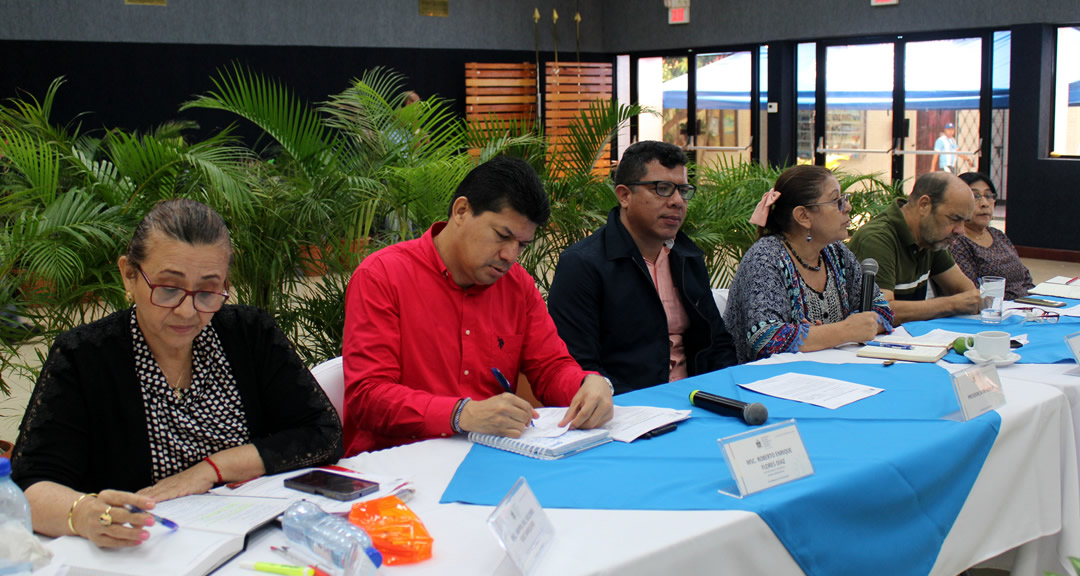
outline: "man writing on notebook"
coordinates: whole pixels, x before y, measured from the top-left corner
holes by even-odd
[[[538,398],[548,406],[570,406],[561,424],[590,429],[604,424],[613,416],[612,387],[604,377],[582,370],[558,335],[532,277],[515,262],[550,215],[547,196],[536,173],[522,160],[499,156],[474,169],[460,184],[451,202],[448,221],[433,224],[421,238],[390,246],[366,258],[354,272],[347,291],[343,362],[346,388],[344,418],[346,455],[464,432],[477,432],[517,438],[536,414],[528,402],[512,393],[520,371],[528,377]]]

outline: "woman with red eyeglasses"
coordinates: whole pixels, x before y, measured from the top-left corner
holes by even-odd
[[[229,297],[228,277],[232,256],[229,234],[222,218],[213,209],[192,200],[178,199],[158,203],[140,223],[118,264],[131,307],[60,335],[53,344],[28,405],[13,454],[12,475],[30,501],[34,531],[50,536],[79,535],[102,547],[136,546],[149,537],[146,527],[155,523],[151,515],[138,511],[153,509],[155,502],[205,492],[217,484],[337,461],[343,454],[342,427],[332,405],[271,317],[256,308],[224,304]]]
[[[977,285],[981,276],[998,276],[1006,278],[1005,299],[1010,300],[1027,295],[1029,289],[1034,287],[1030,272],[1020,259],[1015,248],[1004,232],[990,226],[997,197],[996,188],[989,178],[978,172],[968,172],[958,176],[971,188],[976,201],[976,207],[972,219],[965,223],[965,234],[954,238],[949,249],[956,263],[964,273]]]

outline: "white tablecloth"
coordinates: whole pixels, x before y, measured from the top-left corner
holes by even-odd
[[[932,575],[953,576],[971,566],[993,559],[990,564],[1012,569],[1014,574],[1041,574],[1044,569],[1068,573],[1066,556],[1080,556],[1080,484],[1077,477],[1076,413],[1080,400],[1080,378],[1060,375],[1072,366],[1014,365],[1000,371],[1008,404],[999,410],[1002,421],[1000,433],[937,559]],[[743,574],[800,575],[801,570],[765,523],[754,513],[739,511],[623,511],[547,509],[555,528],[555,538],[536,573],[542,575],[607,574],[632,575],[679,574]],[[382,568],[384,576],[429,575],[506,575],[517,574],[485,524],[493,507],[438,503],[440,496],[471,445],[463,438],[435,440],[357,456],[342,463],[352,469],[409,478],[416,484],[416,495],[409,503],[435,539],[434,558],[421,564]],[[248,576],[253,573],[238,567],[240,560],[282,562],[268,547],[286,542],[279,529],[269,527],[251,536],[246,551],[215,573]],[[851,349],[773,357],[767,363],[801,360],[824,362],[878,362],[856,358]],[[941,363],[945,368],[956,371],[966,366]]]
[[[1066,555],[1080,555],[1080,497],[1072,407],[1060,389],[1023,378],[1025,366],[1019,365],[1001,370],[1007,403],[1001,410],[1002,427],[983,468],[940,553],[932,574],[950,576],[1011,550],[1015,552],[990,564],[1013,569],[1013,574],[1041,574],[1043,569],[1068,573]],[[754,513],[738,511],[620,511],[547,509],[557,535],[537,573],[543,575],[600,574],[636,575],[709,573],[795,575],[803,573],[765,523]],[[410,503],[435,538],[434,558],[421,564],[383,568],[383,575],[515,574],[485,523],[493,507],[438,503],[440,496],[470,446],[466,440],[455,438],[434,440],[350,458],[344,463],[352,469],[410,477],[417,485],[417,495]],[[281,561],[269,551],[269,545],[285,541],[278,530],[267,530],[251,541],[242,559]],[[831,350],[810,354],[782,355],[766,361],[873,362],[856,358],[851,350]],[[235,567],[236,560],[218,572],[222,574],[251,574]],[[965,366],[941,364],[952,371]]]

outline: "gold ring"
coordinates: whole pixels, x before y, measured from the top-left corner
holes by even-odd
[[[105,511],[99,516],[98,520],[101,525],[105,527],[110,527],[113,521],[110,512],[113,506],[108,505]]]

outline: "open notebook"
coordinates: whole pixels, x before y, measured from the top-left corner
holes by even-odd
[[[1073,282],[1071,278],[1063,276],[1057,276],[1040,283],[1028,291],[1033,294],[1074,299],[1080,299],[1080,280]]]
[[[54,562],[67,567],[67,574],[74,576],[125,575],[184,576],[208,574],[244,549],[245,535],[284,512],[292,500],[282,499],[224,496],[206,494],[189,496],[160,503],[153,512],[179,524],[180,528],[173,531],[156,524],[150,529],[151,537],[139,546],[117,549],[101,549],[84,538],[73,536],[60,537],[47,544],[54,554]]]
[[[588,430],[570,430],[566,427],[559,427],[558,423],[565,414],[567,408],[542,408],[537,410],[540,416],[533,420],[533,424],[526,428],[520,438],[513,438],[470,432],[468,438],[472,442],[538,459],[549,460],[559,459],[574,453],[611,441],[610,433],[607,429],[599,428]]]

